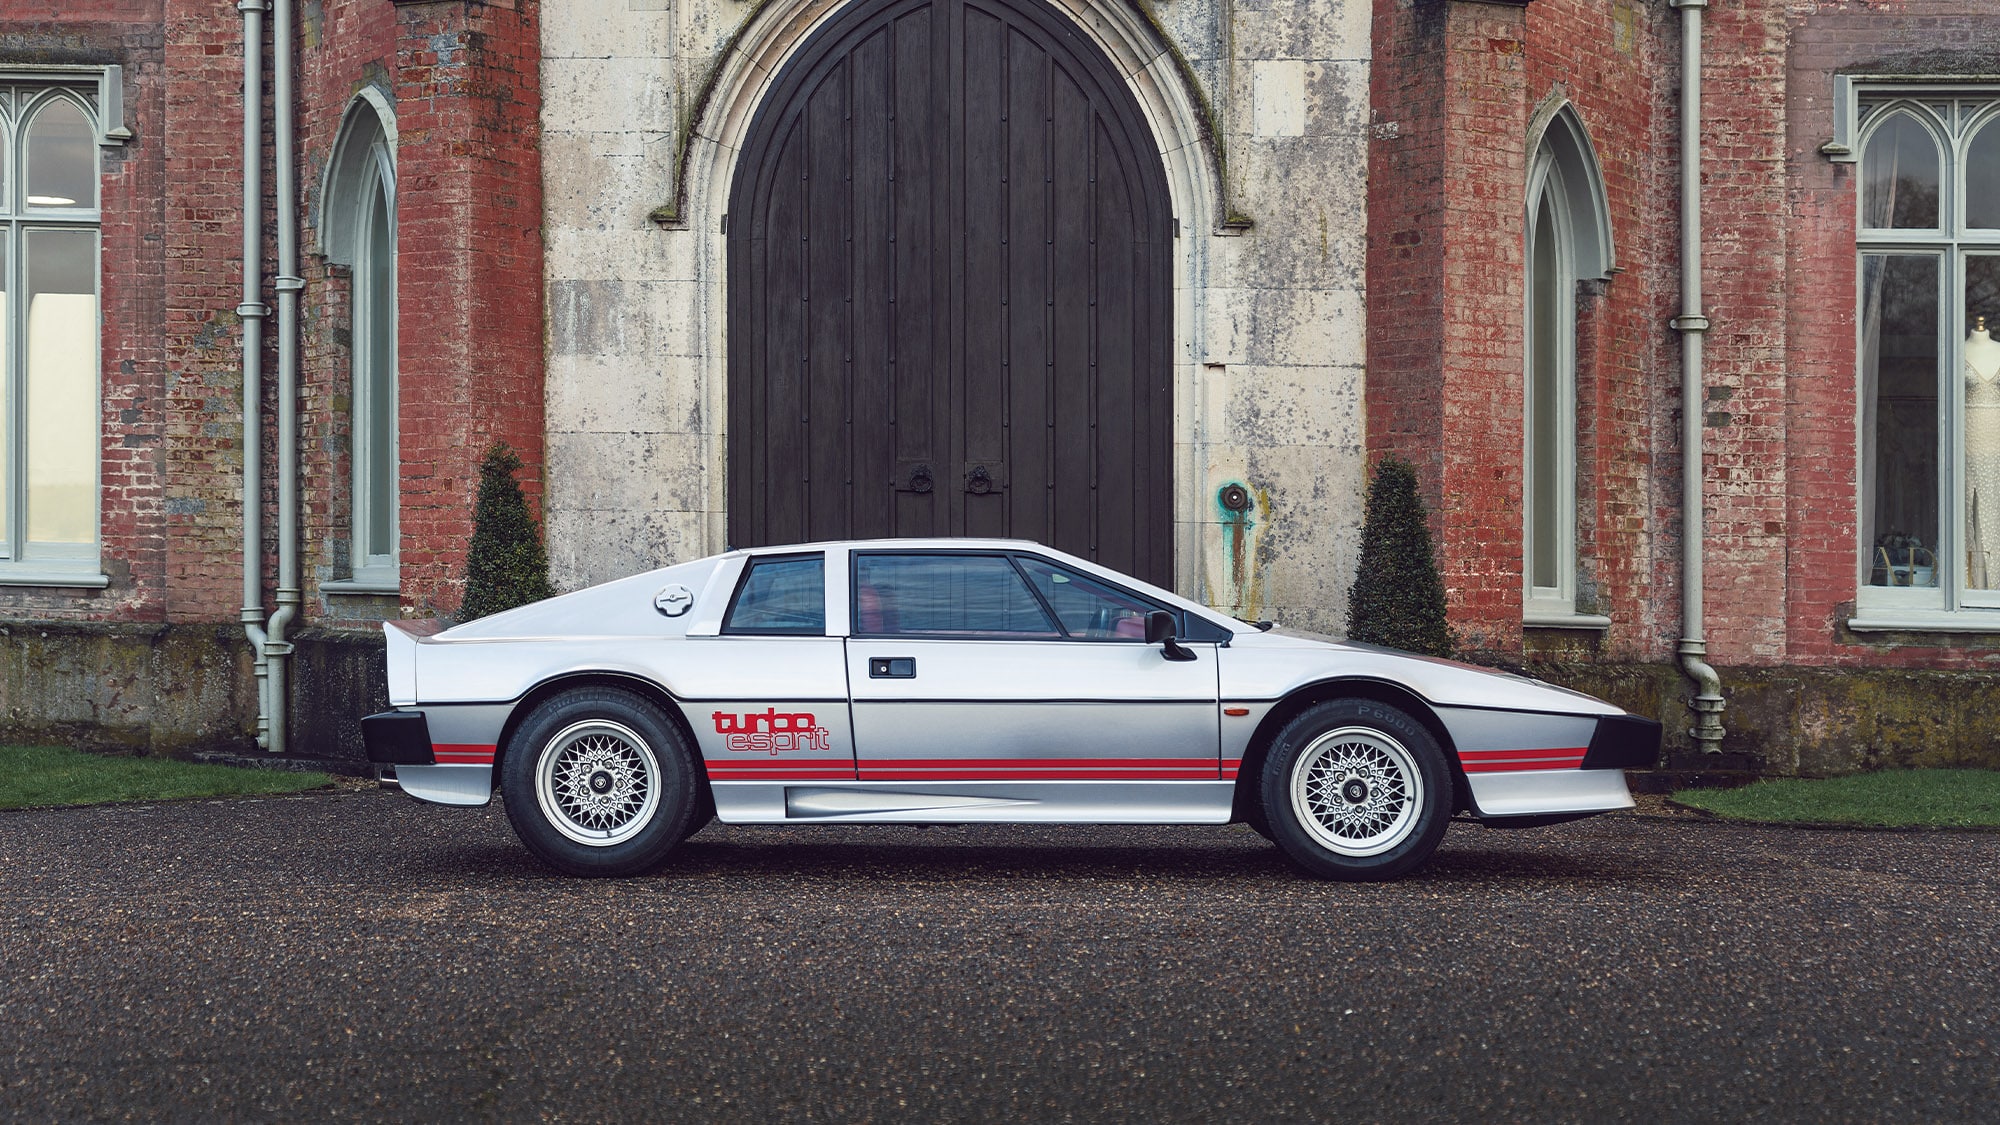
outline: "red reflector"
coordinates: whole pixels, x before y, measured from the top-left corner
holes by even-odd
[[[1236,717],[1248,716],[1250,712],[1248,708],[1242,707],[1225,707],[1223,711],[1225,715]]]

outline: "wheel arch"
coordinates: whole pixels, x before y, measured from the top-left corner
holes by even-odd
[[[1278,735],[1296,716],[1321,703],[1347,699],[1364,699],[1397,707],[1425,728],[1442,748],[1453,778],[1452,813],[1471,808],[1469,784],[1450,734],[1428,701],[1407,687],[1385,680],[1355,677],[1313,682],[1294,689],[1267,712],[1250,739],[1238,771],[1233,797],[1232,820],[1245,820],[1256,813],[1257,794],[1265,758]]]
[[[584,688],[609,688],[627,691],[659,706],[676,726],[693,757],[692,766],[704,803],[711,800],[699,744],[679,702],[672,694],[653,681],[631,674],[602,671],[579,671],[556,676],[535,686],[517,700],[501,730],[495,749],[493,768],[494,790],[500,792],[503,761],[512,738],[519,726],[544,702],[566,691]]]

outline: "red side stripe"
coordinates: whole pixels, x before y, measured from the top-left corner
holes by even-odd
[[[1463,751],[1459,754],[1466,772],[1500,772],[1578,768],[1588,749],[1584,747]]]
[[[1011,759],[889,759],[861,762],[862,780],[1019,780],[1212,780],[1218,777],[1218,767],[1208,760],[1183,758],[1069,758]]]
[[[802,769],[784,774],[765,772],[737,772],[726,769],[710,768],[708,772],[709,779],[713,781],[732,781],[737,780],[770,782],[855,780],[854,771],[850,768],[817,770]]]
[[[493,765],[496,747],[492,744],[433,744],[432,749],[435,765]]]
[[[1124,771],[1103,769],[1014,771],[999,775],[990,770],[947,770],[941,769],[918,771],[884,770],[863,766],[861,781],[925,781],[948,780],[1012,781],[1085,780],[1216,780],[1217,774],[1213,768],[1172,771]]]
[[[1181,758],[1126,759],[1120,758],[992,759],[889,759],[860,763],[858,779],[855,767],[839,761],[780,759],[713,759],[704,762],[710,780],[752,780],[768,782],[819,780],[915,781],[985,780],[990,781],[1087,780],[1215,780],[1222,773],[1210,760]],[[1221,766],[1233,778],[1240,762],[1233,760]]]
[[[1018,758],[986,759],[959,758],[925,759],[883,758],[862,761],[863,768],[1043,769],[1048,768],[1102,768],[1125,769],[1201,767],[1212,772],[1216,768],[1211,759],[1183,758]]]
[[[853,780],[856,774],[850,760],[840,759],[731,758],[704,761],[710,780],[806,781]]]

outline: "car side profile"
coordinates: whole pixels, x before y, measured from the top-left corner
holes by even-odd
[[[1348,880],[1393,879],[1428,860],[1455,812],[1495,827],[1542,825],[1632,806],[1623,771],[1657,760],[1661,725],[1585,695],[1493,670],[1243,623],[1151,585],[1028,541],[940,539],[857,541],[739,550],[619,580],[440,631],[421,622],[387,624],[390,711],[362,720],[368,755],[409,796],[444,805],[483,805],[498,791],[520,840],[550,866],[575,875],[628,875],[652,870],[712,817],[728,824],[1252,824],[1309,875]]]

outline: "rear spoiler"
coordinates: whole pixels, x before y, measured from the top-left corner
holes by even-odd
[[[417,701],[417,678],[416,659],[417,645],[423,640],[443,630],[446,622],[433,618],[420,620],[384,622],[384,630],[387,652],[387,681],[389,700],[392,707],[414,706]]]

